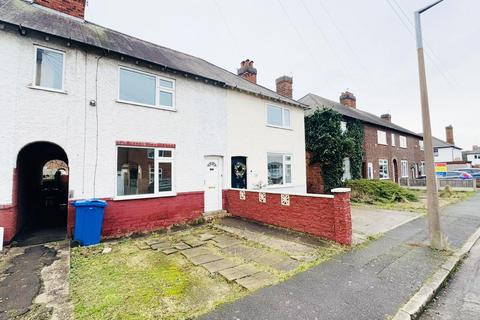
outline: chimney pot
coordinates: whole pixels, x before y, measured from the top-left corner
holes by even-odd
[[[33,2],[37,4],[48,8],[77,18],[84,19],[85,8],[86,4],[86,0],[34,0]]]
[[[276,79],[276,92],[280,95],[281,95],[290,99],[292,99],[293,93],[293,78],[288,76],[282,76]]]
[[[251,82],[256,84],[257,82],[257,72],[256,68],[253,67],[254,61],[247,59],[240,63],[240,68],[237,70],[237,74],[241,77]]]
[[[344,105],[349,107],[356,108],[356,98],[354,94],[348,91],[344,91],[340,96],[340,103]]]
[[[381,117],[381,119],[387,122],[391,123],[391,114],[387,113],[386,114],[382,114]]]
[[[454,126],[450,125],[446,127],[446,142],[453,145],[455,144],[454,140],[453,127]]]

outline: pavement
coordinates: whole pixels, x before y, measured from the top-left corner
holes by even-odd
[[[200,317],[200,319],[261,319],[265,320],[272,319],[383,319],[391,317],[417,292],[424,282],[432,276],[449,257],[447,252],[431,251],[428,246],[427,220],[423,217],[404,224],[388,232],[384,236],[368,245],[357,249],[321,264],[295,276],[280,284],[264,288],[247,297],[221,306],[213,312]],[[480,192],[468,200],[442,209],[442,226],[452,249],[459,248],[480,226]]]
[[[389,210],[383,210],[371,208],[352,208],[351,212],[352,218],[352,236],[354,244],[359,244],[367,241],[369,236],[376,236],[385,233],[413,220],[418,218],[421,214],[413,212]]]
[[[480,240],[477,240],[469,255],[460,266],[457,271],[450,279],[444,288],[427,308],[419,318],[421,320],[437,320],[435,319],[448,320],[458,319],[467,320],[478,320],[480,317]]]

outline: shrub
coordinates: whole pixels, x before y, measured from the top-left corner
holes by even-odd
[[[410,190],[400,187],[399,185],[388,180],[373,180],[362,179],[358,180],[351,180],[346,183],[347,187],[352,188],[351,197],[352,201],[357,202],[370,203],[374,203],[378,202],[383,203],[408,202],[413,201],[417,201],[417,197],[415,193]]]

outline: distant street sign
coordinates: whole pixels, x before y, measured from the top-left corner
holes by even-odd
[[[437,176],[440,176],[445,177],[447,172],[447,164],[445,163],[435,163],[435,172]]]

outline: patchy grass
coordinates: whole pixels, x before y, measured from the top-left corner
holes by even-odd
[[[202,268],[193,266],[177,256],[167,256],[152,250],[140,250],[133,240],[129,239],[115,243],[107,243],[112,249],[112,253],[102,254],[103,245],[90,248],[76,248],[72,250],[71,271],[71,294],[75,307],[75,319],[186,319],[205,312],[213,308],[220,303],[240,297],[246,293],[240,287],[217,279]]]
[[[426,196],[426,190],[409,190],[416,195],[417,199],[416,201],[407,201],[395,203],[389,203],[379,202],[367,203],[360,201],[356,201],[352,198],[352,207],[371,207],[379,209],[392,210],[406,211],[422,213],[426,213],[427,209]],[[454,191],[450,193],[439,192],[439,201],[440,207],[445,207],[452,204],[467,200],[475,194],[475,192],[458,191]]]
[[[213,275],[200,266],[195,266],[178,253],[167,256],[160,252],[144,248],[146,240],[154,238],[174,242],[187,236],[193,236],[203,232],[215,234],[219,232],[205,225],[172,233],[154,234],[139,238],[107,242],[97,246],[74,248],[71,255],[70,289],[76,319],[190,319],[214,309],[219,305],[245,296],[249,292],[235,283],[229,283],[219,275]],[[331,246],[319,247],[314,261],[305,263],[295,270],[287,273],[274,272],[270,268],[250,262],[259,268],[277,275],[281,282],[295,274],[327,260],[348,249],[344,247],[332,244]],[[112,248],[111,253],[101,253],[104,247]],[[246,245],[259,247],[259,244],[245,241]],[[238,261],[237,257],[229,258]],[[269,248],[262,248],[267,252]]]

